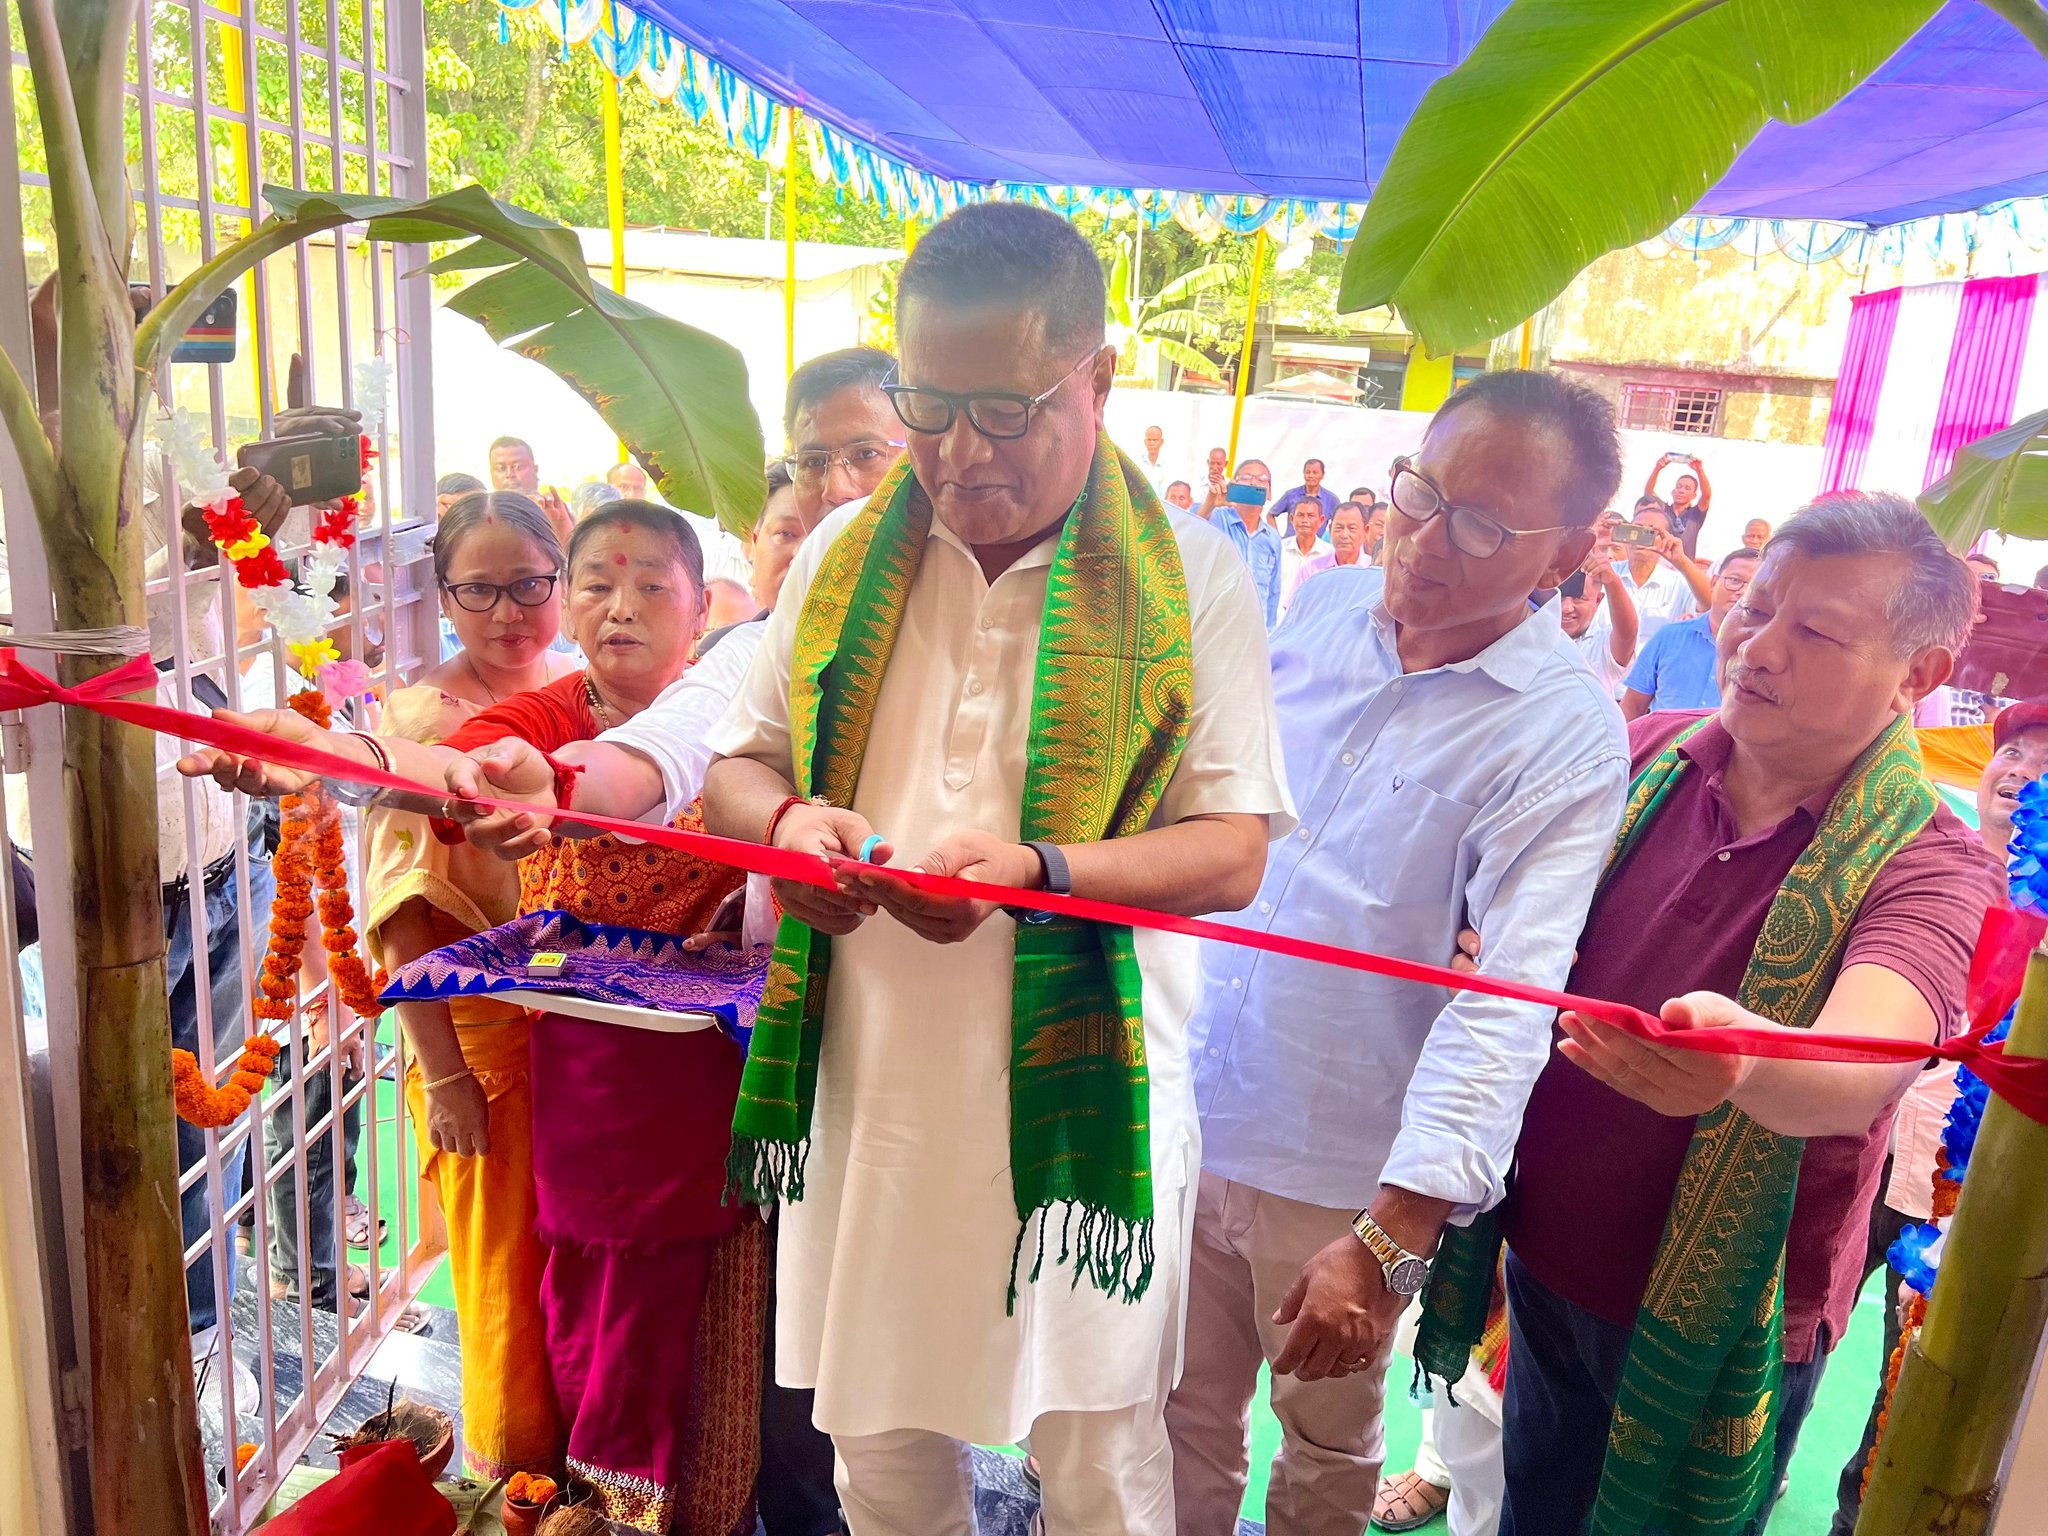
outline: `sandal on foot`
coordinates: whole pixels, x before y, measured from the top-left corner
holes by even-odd
[[[370,1212],[365,1204],[351,1195],[347,1202],[345,1217],[345,1239],[349,1249],[366,1250],[372,1246]],[[377,1246],[381,1247],[388,1234],[388,1223],[380,1217],[375,1224]]]
[[[1430,1483],[1412,1470],[1383,1478],[1377,1490],[1371,1524],[1381,1531],[1393,1533],[1413,1531],[1429,1523],[1445,1510],[1449,1501],[1449,1490]]]

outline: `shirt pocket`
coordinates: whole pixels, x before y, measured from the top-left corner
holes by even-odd
[[[1459,848],[1477,809],[1437,791],[1410,772],[1397,767],[1382,775],[1371,787],[1358,824],[1365,833],[1361,881],[1368,894],[1384,906],[1441,905],[1451,897],[1459,875]]]

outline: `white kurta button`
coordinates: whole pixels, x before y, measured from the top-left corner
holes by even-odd
[[[983,685],[978,679],[969,683],[968,688],[968,692],[973,695],[980,695],[983,691]]]
[[[1301,841],[1306,842],[1310,840],[1311,836],[1310,830],[1305,826],[1298,831],[1298,837]]]
[[[1731,852],[1727,850],[1722,850],[1717,855],[1718,860],[1725,863],[1731,859]]]
[[[1232,978],[1231,985],[1233,989],[1241,989],[1243,985],[1242,978]]]
[[[1260,901],[1258,909],[1262,915],[1270,915],[1273,909],[1270,902]]]
[[[1341,756],[1340,762],[1347,766],[1354,764],[1356,760],[1356,753],[1349,751],[1345,751]]]

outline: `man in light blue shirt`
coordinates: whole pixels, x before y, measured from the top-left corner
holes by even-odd
[[[1241,461],[1234,476],[1221,498],[1212,490],[1202,503],[1199,514],[1225,533],[1248,568],[1268,629],[1277,621],[1281,591],[1283,540],[1280,532],[1264,519],[1264,506],[1270,490],[1270,470],[1263,461],[1248,459]]]
[[[1311,458],[1303,466],[1303,483],[1282,493],[1269,508],[1268,521],[1284,535],[1291,525],[1292,509],[1303,500],[1314,500],[1319,506],[1318,537],[1326,536],[1329,523],[1339,504],[1339,499],[1323,482],[1326,471],[1323,460]]]
[[[1759,553],[1744,547],[1728,553],[1715,568],[1708,612],[1660,628],[1643,648],[1626,679],[1621,705],[1623,716],[1632,721],[1653,710],[1717,709],[1721,701],[1717,645],[1718,630],[1729,612],[1741,602],[1760,560]]]
[[[1555,605],[1530,608],[1531,590],[1554,586],[1580,565],[1621,473],[1612,410],[1598,395],[1550,375],[1512,372],[1479,378],[1441,407],[1415,460],[1395,464],[1384,568],[1338,567],[1303,585],[1272,641],[1272,673],[1298,829],[1271,849],[1258,898],[1232,922],[1418,960],[1448,957],[1462,925],[1480,929],[1486,972],[1560,986],[1621,812],[1629,762],[1621,718],[1561,631]],[[1201,995],[1189,1028],[1205,1147],[1192,1252],[1183,1379],[1169,1400],[1179,1527],[1189,1533],[1231,1531],[1246,1477],[1245,1415],[1261,1363],[1273,1366],[1272,1404],[1284,1432],[1265,1507],[1269,1528],[1307,1536],[1354,1536],[1370,1519],[1383,1453],[1381,1396],[1394,1327],[1447,1221],[1463,1221],[1501,1200],[1525,1101],[1550,1052],[1552,1013],[1539,1007],[1403,983],[1227,945],[1204,944]]]

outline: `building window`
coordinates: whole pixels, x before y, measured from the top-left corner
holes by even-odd
[[[1721,391],[1717,388],[1624,383],[1622,389],[1621,426],[1631,429],[1704,435],[1713,435],[1717,432]]]

